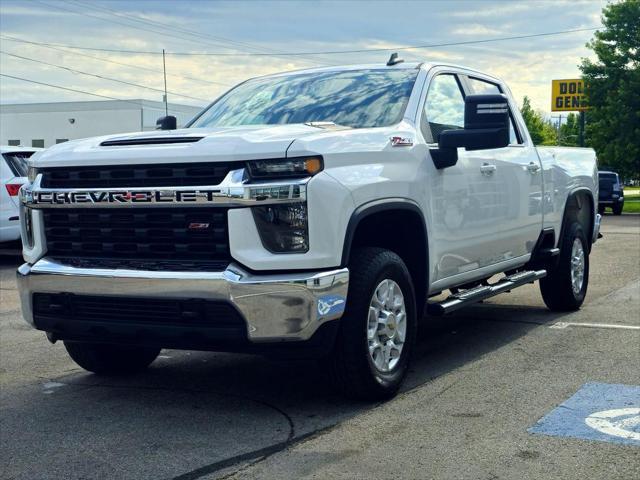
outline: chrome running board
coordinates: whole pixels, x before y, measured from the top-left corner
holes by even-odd
[[[451,295],[441,302],[429,302],[427,305],[427,314],[435,316],[441,316],[450,313],[463,307],[486,299],[540,279],[547,275],[547,270],[534,270],[532,271],[523,271],[505,277],[493,284],[487,285],[483,285],[470,289],[461,291]]]

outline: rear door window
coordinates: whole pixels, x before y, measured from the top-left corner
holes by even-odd
[[[474,94],[497,94],[504,93],[497,84],[476,78],[472,77],[468,77],[468,82],[472,89]],[[510,113],[510,144],[519,144],[523,143],[519,139],[515,126],[512,113]]]

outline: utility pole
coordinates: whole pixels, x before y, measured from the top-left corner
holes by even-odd
[[[584,148],[585,144],[585,117],[586,115],[584,110],[582,110],[579,114],[579,146]]]
[[[561,130],[562,118],[563,118],[561,113],[557,116],[552,116],[550,117],[552,120],[557,119],[556,127],[557,137],[557,144],[560,145],[561,133],[560,135]]]
[[[164,83],[164,100],[163,98],[165,105],[165,115],[168,116],[168,108],[167,89],[167,85],[166,68],[165,53],[165,49],[163,49],[162,52],[163,63]]]

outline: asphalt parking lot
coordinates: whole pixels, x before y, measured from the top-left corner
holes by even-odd
[[[604,235],[592,252],[589,294],[581,312],[554,315],[545,309],[536,285],[530,285],[469,308],[423,328],[413,366],[401,395],[386,404],[370,405],[349,402],[332,393],[321,364],[313,362],[277,362],[244,355],[164,351],[147,373],[120,379],[105,379],[83,372],[68,359],[61,344],[50,345],[42,333],[31,330],[21,319],[13,273],[21,260],[6,249],[0,257],[1,280],[0,343],[0,477],[8,479],[94,479],[333,478],[532,479],[640,479],[640,440],[616,443],[615,434],[593,439],[571,435],[572,422],[585,423],[582,417],[540,420],[577,394],[602,384],[640,387],[640,215],[605,216],[602,229]],[[594,402],[603,401],[609,408],[640,407],[640,394],[625,397],[616,390],[610,398],[601,392],[590,397]],[[632,419],[625,424],[640,437],[640,425]],[[569,402],[558,411],[574,411]],[[607,325],[585,328],[584,323]]]

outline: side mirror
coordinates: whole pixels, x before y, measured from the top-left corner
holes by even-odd
[[[177,129],[177,120],[175,116],[165,116],[159,118],[156,123],[156,130],[173,130]]]
[[[465,99],[465,124],[464,129],[443,130],[440,134],[438,140],[438,149],[430,151],[436,168],[440,169],[452,166],[457,163],[457,148],[463,147],[467,150],[476,150],[502,148],[509,145],[509,139],[510,122],[508,100],[504,94],[490,94],[486,95],[468,95]]]

